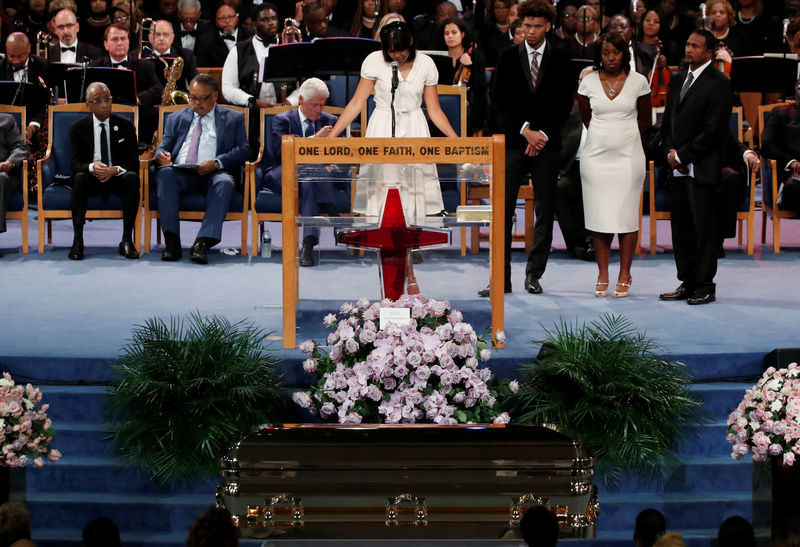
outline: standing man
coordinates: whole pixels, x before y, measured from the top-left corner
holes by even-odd
[[[159,214],[166,246],[161,258],[166,261],[178,261],[182,256],[179,221],[179,198],[182,193],[204,193],[206,197],[206,209],[199,232],[190,252],[190,259],[197,264],[208,264],[207,251],[221,240],[222,224],[229,209],[231,198],[243,164],[248,159],[249,153],[244,117],[241,113],[222,108],[216,104],[218,92],[216,80],[208,74],[200,73],[192,80],[189,91],[191,106],[173,113],[167,119],[162,141],[155,154],[158,166],[155,178],[157,189]]]
[[[58,37],[59,43],[49,47],[48,58],[50,62],[75,63],[88,62],[96,58],[100,57],[101,53],[99,49],[87,43],[78,41],[79,24],[74,13],[68,9],[61,9],[54,18],[55,32]]]
[[[119,254],[129,259],[139,259],[139,254],[133,242],[135,220],[140,208],[138,145],[134,123],[125,118],[112,113],[112,98],[108,88],[103,82],[93,82],[87,87],[86,104],[90,114],[74,122],[70,127],[70,156],[73,181],[71,204],[74,238],[68,257],[72,260],[82,260],[84,256],[83,230],[89,195],[116,193],[122,195],[123,225],[122,239],[119,245]]]
[[[505,175],[505,263],[504,292],[511,293],[511,271],[510,260],[512,221],[520,186],[530,173],[533,179],[535,220],[533,245],[528,257],[524,287],[529,293],[538,294],[543,291],[539,281],[545,270],[551,247],[560,156],[560,132],[571,110],[576,82],[567,56],[545,40],[555,15],[555,8],[546,0],[531,0],[519,5],[519,14],[526,39],[519,44],[503,50],[499,57],[493,83],[492,103],[497,109],[498,123],[506,138]],[[479,296],[489,296],[489,287],[479,291]]]
[[[182,57],[184,64],[181,76],[177,83],[177,88],[183,91],[188,91],[189,82],[197,75],[197,69],[194,54],[189,50],[174,44],[174,33],[173,28],[169,21],[162,19],[154,22],[149,35],[149,40],[153,47],[153,57],[171,57],[175,58]],[[166,77],[162,68],[164,64],[159,62],[156,71],[156,76],[164,87],[166,84]]]
[[[12,32],[6,40],[6,55],[0,64],[0,81],[26,82],[46,88],[45,96],[49,94],[50,89],[49,80],[49,63],[44,59],[31,54],[31,46],[28,36],[21,32]],[[24,130],[25,143],[34,151],[38,145],[39,128],[44,121],[46,114],[46,101],[42,101],[37,104],[31,103],[26,107],[26,116],[29,124]]]
[[[12,197],[20,185],[20,167],[24,159],[28,158],[28,151],[15,120],[11,114],[4,113],[0,115],[0,234],[6,232],[6,213]]]
[[[252,37],[253,33],[245,28],[240,28],[238,15],[232,7],[222,3],[216,11],[216,26],[209,29],[197,38],[195,49],[198,65],[202,67],[222,67],[229,52],[234,48],[236,43]]]
[[[689,67],[671,80],[661,131],[664,151],[672,171],[669,183],[669,198],[673,246],[678,278],[682,283],[676,290],[659,295],[661,300],[686,300],[691,305],[705,304],[716,301],[714,277],[717,269],[718,235],[718,188],[721,183],[723,163],[723,146],[732,107],[732,91],[729,79],[710,64],[718,41],[710,31],[699,29],[690,34],[685,47],[685,59]]]

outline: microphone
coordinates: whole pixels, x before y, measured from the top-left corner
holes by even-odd
[[[391,63],[392,75],[391,87],[392,91],[396,90],[399,84],[399,78],[398,71],[399,67],[398,62],[394,61]]]
[[[784,40],[788,43],[788,38],[787,33],[790,20],[789,18],[785,18],[784,20],[783,18],[783,36]]]
[[[379,11],[378,2],[379,1],[375,0],[373,6],[374,4],[374,15],[375,19],[377,19],[379,15]]]

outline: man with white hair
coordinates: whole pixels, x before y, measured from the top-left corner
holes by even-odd
[[[200,30],[199,23],[201,12],[201,5],[199,0],[179,0],[178,5],[178,17],[180,21],[179,34],[181,48],[182,47],[194,52],[197,37]]]
[[[322,111],[329,96],[329,91],[325,83],[317,78],[309,78],[299,88],[299,109],[282,112],[273,119],[269,143],[275,163],[264,166],[259,190],[264,189],[277,193],[282,192],[281,141],[283,135],[290,134],[300,137],[327,137],[337,121],[336,117]],[[330,216],[338,216],[335,201],[334,181],[344,175],[341,167],[330,165],[307,165],[302,169],[298,178],[300,187],[299,210],[301,216],[316,216],[323,214]],[[304,228],[300,262],[301,266],[314,266],[313,247],[319,243],[319,228]]]

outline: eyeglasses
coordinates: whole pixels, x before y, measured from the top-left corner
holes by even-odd
[[[238,16],[238,14],[233,14],[235,15],[220,16],[216,17],[217,22],[218,21],[228,21],[232,20]]]
[[[592,21],[595,19],[593,16],[578,16],[577,19],[577,21],[581,22],[585,22]]]
[[[123,16],[115,16],[113,20],[118,23],[127,22],[130,18],[130,17],[126,15],[121,15]]]
[[[212,92],[203,97],[199,97],[194,95],[189,95],[189,101],[193,103],[203,103],[207,101],[215,92]]]
[[[109,96],[106,97],[100,97],[92,100],[88,100],[87,102],[94,105],[107,104],[111,103],[113,99]]]
[[[77,25],[77,22],[72,22],[74,23],[70,23],[58,25],[57,24],[55,28],[60,31],[67,30],[65,29],[71,28]]]

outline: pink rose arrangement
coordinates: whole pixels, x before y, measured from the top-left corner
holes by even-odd
[[[30,384],[26,386],[16,385],[9,373],[4,372],[0,382],[0,466],[11,467],[22,467],[30,463],[35,467],[43,467],[46,458],[53,463],[60,459],[62,453],[50,446],[53,434],[51,423],[46,414],[49,405],[41,403],[42,396],[41,391]]]
[[[754,461],[764,461],[768,456],[781,457],[784,465],[793,465],[800,452],[800,384],[800,368],[797,363],[792,363],[786,368],[777,370],[773,367],[768,368],[760,380],[750,389],[746,390],[744,398],[735,410],[729,415],[727,439],[733,446],[732,457],[738,460],[752,451]]]
[[[344,303],[337,315],[329,314],[322,322],[332,330],[327,337],[328,353],[312,340],[301,343],[299,349],[310,356],[303,364],[305,371],[319,375],[320,381],[308,392],[297,392],[292,396],[295,403],[326,420],[341,423],[377,423],[398,424],[431,423],[451,425],[461,423],[508,423],[509,415],[499,409],[498,398],[518,389],[518,383],[506,380],[493,385],[493,374],[488,367],[479,368],[479,362],[488,360],[492,356],[487,342],[477,335],[458,310],[450,310],[450,302],[425,298],[421,295],[405,295],[396,301],[386,300],[375,304],[362,297],[356,304]],[[380,308],[410,308],[410,322],[406,324],[388,322],[383,330],[379,328]],[[500,342],[506,338],[500,330],[494,338]]]

